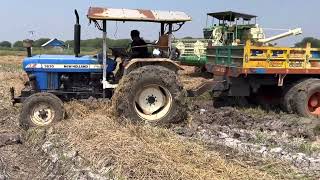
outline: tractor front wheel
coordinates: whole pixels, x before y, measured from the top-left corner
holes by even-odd
[[[49,126],[54,123],[63,119],[64,117],[64,112],[65,114],[63,103],[58,97],[52,94],[48,93],[38,93],[34,94],[29,97],[23,102],[22,109],[20,116],[20,126],[26,130],[32,127],[44,127]]]
[[[114,110],[118,116],[122,116],[135,122],[140,122],[158,125],[177,122],[183,120],[186,116],[187,109],[185,101],[186,93],[181,84],[175,72],[172,71],[164,67],[151,65],[147,66],[141,67],[131,72],[122,79],[114,94],[112,101]]]

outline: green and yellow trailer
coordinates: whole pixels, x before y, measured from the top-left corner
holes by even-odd
[[[207,49],[207,59],[206,70],[214,76],[211,82],[211,86],[213,90],[214,97],[224,97],[228,96],[235,97],[246,97],[251,100],[256,100],[261,97],[266,101],[270,99],[280,103],[284,109],[289,112],[295,112],[305,117],[320,117],[320,49],[311,47],[311,44],[307,44],[305,48],[298,48],[263,46],[254,45],[252,42],[248,41],[243,45],[235,46],[211,46],[209,42]]]

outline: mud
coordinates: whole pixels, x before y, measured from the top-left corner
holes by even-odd
[[[269,112],[259,109],[263,114],[257,114],[260,112],[251,113],[250,115],[250,110],[254,111],[254,109],[250,108],[249,109],[229,107],[214,108],[211,101],[195,102],[191,109],[192,115],[193,123],[197,124],[208,125],[214,125],[214,127],[229,127],[233,129],[237,129],[254,130],[258,132],[276,132],[280,134],[286,134],[290,138],[305,138],[311,140],[315,140],[315,139],[319,133],[317,129],[318,124],[310,119],[302,118],[295,115],[291,115],[283,113]],[[236,133],[233,137],[237,137]]]
[[[19,106],[13,107],[10,101],[9,88],[14,86],[18,90],[22,89],[23,84],[23,80],[24,76],[21,70],[17,64],[21,61],[21,57],[12,56],[8,57],[1,57],[0,60],[0,130],[0,179],[42,179],[42,168],[41,159],[43,159],[43,156],[28,145],[28,142],[24,142],[23,137],[24,132],[20,130],[18,123]]]
[[[269,112],[256,108],[254,109],[250,108],[228,107],[214,108],[211,100],[203,101],[198,101],[192,102],[190,117],[190,122],[179,126],[176,126],[172,129],[178,134],[190,138],[199,139],[208,144],[216,150],[222,149],[222,153],[226,152],[225,148],[233,149],[233,156],[238,155],[243,157],[248,156],[255,156],[263,158],[272,159],[276,161],[289,163],[304,175],[312,177],[320,177],[320,151],[318,141],[319,129],[317,121],[283,113]]]
[[[12,134],[2,133],[4,134],[0,134],[0,147],[3,147],[9,145],[20,144],[22,143],[20,134]]]
[[[41,154],[34,150],[29,146],[27,142],[24,142],[22,137],[24,133],[20,130],[17,124],[17,116],[18,112],[14,111],[9,111],[4,109],[0,109],[1,114],[0,123],[0,170],[0,179],[32,179],[34,178],[41,179],[42,175],[41,166],[42,168],[41,160],[43,157]]]

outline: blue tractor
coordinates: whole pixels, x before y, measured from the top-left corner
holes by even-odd
[[[181,68],[174,60],[180,54],[172,48],[173,32],[180,29],[184,23],[192,19],[183,12],[166,11],[118,9],[94,7],[90,7],[87,16],[91,24],[94,23],[97,28],[102,31],[103,35],[102,53],[95,56],[85,56],[80,54],[80,36],[81,28],[77,11],[75,11],[77,21],[74,32],[74,55],[32,55],[31,48],[32,44],[26,40],[25,46],[29,55],[23,61],[23,69],[28,74],[29,80],[22,91],[20,96],[16,97],[13,87],[11,90],[13,103],[22,103],[22,108],[20,116],[20,123],[23,128],[27,129],[31,127],[43,127],[48,126],[63,119],[65,115],[65,112],[63,103],[74,99],[101,98],[112,98],[112,107],[116,115],[122,116],[135,122],[139,122],[157,124],[170,123],[183,120],[186,114],[186,105],[184,100],[186,93],[178,78],[177,73]],[[137,58],[132,58],[132,49],[137,47],[131,47],[129,50],[125,48],[115,48],[107,47],[107,21],[133,22],[134,21],[160,23],[160,37],[158,42],[145,45],[151,53],[147,57]],[[113,52],[111,56],[108,52]],[[177,25],[177,29],[173,28]]]

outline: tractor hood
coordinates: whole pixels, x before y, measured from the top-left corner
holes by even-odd
[[[102,70],[102,66],[97,59],[91,56],[88,56],[76,57],[73,55],[35,55],[37,56],[29,57],[25,58],[23,62],[23,69],[28,72],[29,71],[37,71],[64,72],[94,72],[92,71],[101,72]]]

